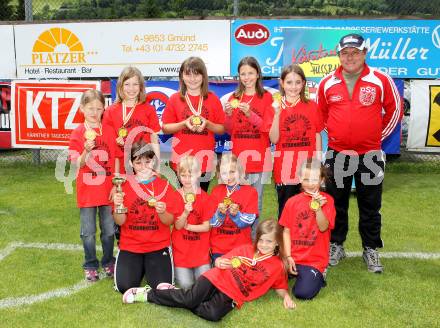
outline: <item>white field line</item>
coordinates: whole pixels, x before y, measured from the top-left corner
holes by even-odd
[[[93,285],[94,284],[83,280],[73,286],[62,288],[36,295],[31,295],[14,298],[8,298],[0,300],[0,309],[23,306],[55,298],[68,296]],[[14,242],[7,245],[4,249],[0,250],[0,261],[12,253],[15,249],[22,248],[44,249],[53,250],[76,251],[82,251],[83,249],[82,245],[74,244],[50,243],[32,243]],[[424,260],[429,259],[440,259],[440,253],[405,252],[381,252],[380,254],[382,258],[397,258],[420,259]],[[362,257],[362,252],[347,252],[347,257]],[[104,273],[99,278],[104,278]]]
[[[93,285],[94,284],[86,281],[87,280],[83,280],[72,286],[58,289],[35,295],[30,295],[14,298],[6,298],[0,300],[0,309],[19,307],[55,298],[64,297],[74,294]],[[0,261],[12,253],[15,249],[22,248],[46,249],[51,250],[78,251],[82,251],[83,249],[82,245],[54,243],[32,243],[14,242],[7,245],[4,249],[0,250]],[[100,273],[100,279],[104,278],[106,274]],[[100,250],[100,247],[96,248]]]

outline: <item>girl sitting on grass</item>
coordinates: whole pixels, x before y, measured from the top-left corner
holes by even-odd
[[[266,293],[271,289],[275,289],[278,295],[283,298],[283,304],[286,309],[292,309],[296,306],[289,294],[285,266],[282,260],[283,256],[282,246],[283,242],[283,234],[282,229],[275,220],[266,220],[259,223],[254,244],[241,246],[216,259],[214,268],[204,273],[189,290],[175,289],[167,284],[162,284],[158,287],[165,289],[153,289],[148,286],[141,288],[131,288],[123,294],[123,303],[148,302],[171,307],[178,307],[188,309],[198,316],[210,321],[219,321],[236,306],[240,308],[244,302],[255,300]]]

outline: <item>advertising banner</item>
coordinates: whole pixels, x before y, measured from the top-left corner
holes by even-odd
[[[62,149],[67,148],[71,132],[78,126],[78,124],[83,122],[83,118],[79,111],[80,99],[83,92],[89,89],[99,89],[99,82],[93,81],[13,81],[11,86],[12,92],[12,107],[11,118],[12,146],[15,148],[29,148]]]
[[[404,78],[438,78],[440,74],[440,67],[438,59],[440,55],[440,20],[354,20],[348,19],[326,20],[257,20],[236,20],[231,23],[231,75],[237,75],[236,68],[241,58],[245,56],[253,56],[259,60],[264,76],[279,76],[284,62],[283,54],[286,46],[284,33],[290,29],[294,33],[298,33],[302,30],[313,29],[320,29],[320,33],[309,40],[303,38],[302,43],[290,44],[289,47],[297,49],[296,56],[300,58],[314,56],[333,50],[336,44],[327,45],[327,38],[334,39],[333,34],[325,31],[331,29],[338,29],[349,33],[357,31],[364,36],[369,50],[367,56],[367,63],[384,71],[393,77]]]
[[[117,77],[124,67],[131,65],[139,68],[145,76],[176,76],[181,63],[190,56],[197,56],[202,58],[206,63],[209,75],[216,76],[229,75],[230,67],[230,25],[228,20],[199,20],[195,21],[186,20],[182,21],[145,21],[129,22],[45,24],[15,25],[15,37],[17,60],[17,74],[19,78],[102,77]]]
[[[407,146],[408,150],[423,151],[440,152],[440,81],[420,80],[411,81],[411,108]]]
[[[14,33],[12,25],[0,25],[0,43],[1,47],[0,58],[0,79],[11,79],[16,78],[15,50],[14,47]]]
[[[10,118],[11,103],[10,101],[11,93],[10,82],[0,82],[0,149],[7,149],[11,148],[11,139]]]
[[[157,114],[162,125],[161,118],[167,102],[170,96],[178,90],[179,86],[178,81],[147,81],[145,91],[147,95],[147,101],[156,108]],[[222,103],[225,103],[229,98],[232,92],[237,88],[237,81],[228,81],[226,82],[209,82],[209,89],[219,97]],[[400,123],[398,126],[388,138],[384,140],[382,147],[387,154],[396,154],[400,153]],[[218,153],[225,151],[231,150],[230,143],[230,136],[226,133],[223,135],[216,135],[216,147],[215,151]],[[316,98],[317,82],[312,79],[307,82],[306,95],[312,99]],[[171,143],[168,141],[171,135],[160,135],[161,145],[161,151],[167,152],[171,152]],[[278,91],[278,79],[271,80],[263,80],[264,87],[272,93]],[[112,80],[111,86],[112,92],[112,99],[116,99],[116,80]],[[401,94],[403,93],[403,81],[399,80],[396,84]],[[326,133],[323,132],[323,148],[326,149],[327,140]]]

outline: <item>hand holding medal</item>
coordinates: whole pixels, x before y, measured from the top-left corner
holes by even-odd
[[[228,208],[229,209],[229,213],[233,216],[235,217],[238,213],[239,209],[239,205],[235,203],[231,203]]]
[[[282,101],[282,97],[281,93],[277,92],[275,92],[272,96],[273,104],[272,102],[272,107],[278,112],[281,106]]]

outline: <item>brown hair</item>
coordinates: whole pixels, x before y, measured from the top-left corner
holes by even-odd
[[[146,142],[142,140],[137,142],[133,143],[130,154],[130,159],[132,163],[135,159],[140,159],[144,158],[149,159],[153,159],[154,161],[153,169],[157,171],[158,160],[151,144],[144,143]]]
[[[116,102],[121,102],[124,100],[123,91],[123,86],[126,81],[131,78],[137,77],[140,89],[138,97],[138,103],[144,103],[146,99],[144,88],[145,82],[144,78],[140,70],[135,67],[129,66],[123,69],[118,79],[116,89]]]
[[[282,86],[282,84],[289,73],[295,73],[299,75],[304,83],[304,85],[300,93],[300,98],[302,102],[306,103],[310,100],[306,97],[305,92],[306,83],[307,81],[303,70],[300,66],[295,64],[290,64],[292,65],[285,66],[282,71],[280,78],[280,82],[279,87],[281,95],[285,96],[285,92]]]
[[[85,91],[82,95],[80,101],[80,105],[81,107],[86,105],[91,102],[95,100],[97,100],[101,102],[104,107],[105,105],[105,98],[101,92],[101,91],[93,89],[92,89]]]
[[[201,95],[206,99],[208,95],[208,78],[207,69],[205,64],[201,58],[197,57],[189,57],[182,63],[179,72],[179,92],[182,99],[184,98],[187,91],[187,88],[183,80],[183,74],[199,74],[203,76],[201,87]]]
[[[254,57],[249,56],[241,59],[241,61],[239,62],[237,70],[239,75],[240,75],[240,70],[242,66],[246,65],[251,67],[256,70],[258,76],[255,87],[257,95],[261,98],[264,95],[265,91],[262,81],[262,72],[260,66],[258,62]],[[239,98],[242,96],[245,90],[245,87],[239,77],[239,83],[234,93],[234,97]]]
[[[276,220],[272,219],[267,219],[265,220],[261,220],[258,224],[256,231],[256,236],[253,244],[255,253],[257,250],[257,244],[260,238],[263,234],[267,234],[274,233],[276,242],[279,244],[275,249],[275,255],[279,256],[283,263],[285,268],[287,268],[287,264],[285,261],[285,254],[283,238],[283,228]]]

